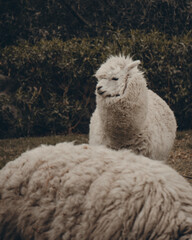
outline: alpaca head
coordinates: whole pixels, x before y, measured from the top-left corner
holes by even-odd
[[[97,71],[95,75],[95,76],[98,80],[98,82],[96,88],[96,94],[105,98],[118,97],[124,94],[126,88],[130,78],[137,72],[137,74],[139,70],[136,67],[140,64],[140,60],[134,61],[128,56],[129,57],[121,56],[111,56]]]

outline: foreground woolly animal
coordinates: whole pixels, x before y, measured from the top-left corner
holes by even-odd
[[[152,91],[147,88],[145,79],[142,72],[137,67],[140,61],[134,61],[129,57],[117,57],[111,56],[99,69],[95,75],[98,79],[98,83],[96,89],[96,109],[91,119],[90,125],[89,144],[98,145],[102,144],[114,149],[120,149],[125,148],[132,149],[135,153],[143,155],[153,159],[158,159],[165,160],[167,157],[173,145],[176,132],[176,121],[173,113],[165,102],[157,95]]]
[[[100,240],[149,240],[192,239],[192,189],[189,183],[175,171],[160,161],[154,161],[144,157],[135,155],[128,150],[115,151],[101,146],[80,145],[76,146],[70,143],[62,143],[55,146],[42,146],[23,154],[16,160],[7,164],[0,172],[0,240],[9,240],[23,239],[30,240]]]

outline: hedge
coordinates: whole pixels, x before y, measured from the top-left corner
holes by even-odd
[[[89,38],[79,39],[75,38],[64,42],[58,39],[49,40],[42,40],[35,44],[31,44],[25,41],[20,42],[17,46],[9,46],[1,50],[0,55],[0,72],[10,77],[10,79],[0,83],[1,87],[6,85],[5,90],[0,95],[0,138],[20,136],[27,136],[76,132],[87,133],[90,117],[95,107],[95,95],[94,95],[96,80],[93,75],[96,70],[100,65],[109,55],[116,54],[130,54],[135,59],[140,59],[142,63],[141,67],[145,72],[149,87],[160,95],[170,106],[174,110],[177,120],[179,129],[192,128],[192,99],[191,95],[192,89],[192,49],[191,32],[185,35],[178,37],[170,37],[156,31],[147,34],[141,31],[132,31],[128,36],[117,32],[108,38]]]
[[[156,29],[161,32],[171,35],[170,36],[187,33],[191,28],[192,23],[191,4],[191,0],[120,0],[116,1],[96,0],[80,0],[76,1],[72,0],[45,0],[41,1],[37,0],[8,0],[4,1],[0,1],[0,29],[1,35],[0,42],[0,46],[5,46],[16,43],[20,39],[31,40],[29,41],[34,42],[42,37],[48,39],[55,37],[59,37],[65,41],[74,37],[84,37],[88,35],[90,37],[102,36],[111,31],[115,31],[119,29],[127,32],[131,29],[138,29],[148,31],[152,29]]]

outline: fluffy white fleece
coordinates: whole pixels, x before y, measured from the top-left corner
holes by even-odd
[[[166,159],[173,145],[176,133],[176,121],[173,113],[165,101],[152,91],[147,88],[146,81],[142,72],[137,67],[140,61],[134,61],[129,57],[119,56],[112,56],[99,68],[95,75],[98,79],[98,83],[96,87],[96,108],[91,119],[90,125],[89,142],[90,144],[98,145],[102,144],[114,149],[120,149],[125,148],[132,149],[135,153],[144,155],[153,159],[157,159],[162,160]]]
[[[162,162],[135,155],[128,150],[115,151],[101,146],[80,145],[75,146],[71,143],[62,143],[55,146],[42,146],[23,154],[14,161],[7,164],[0,172],[0,240],[14,240],[18,239],[33,240],[125,240],[149,240],[192,239],[192,186],[175,171]]]

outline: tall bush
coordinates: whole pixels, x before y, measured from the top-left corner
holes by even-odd
[[[65,41],[74,37],[88,37],[104,36],[107,32],[122,29],[126,32],[137,29],[149,32],[152,28],[170,35],[175,35],[187,33],[191,28],[192,23],[191,4],[191,0],[142,0],[121,0],[117,1],[95,0],[56,0],[7,0],[5,1],[0,1],[0,29],[1,35],[0,42],[0,46],[4,46],[16,43],[18,40],[23,39],[33,42],[37,41],[42,38],[46,39],[50,39],[54,37],[60,38]]]

